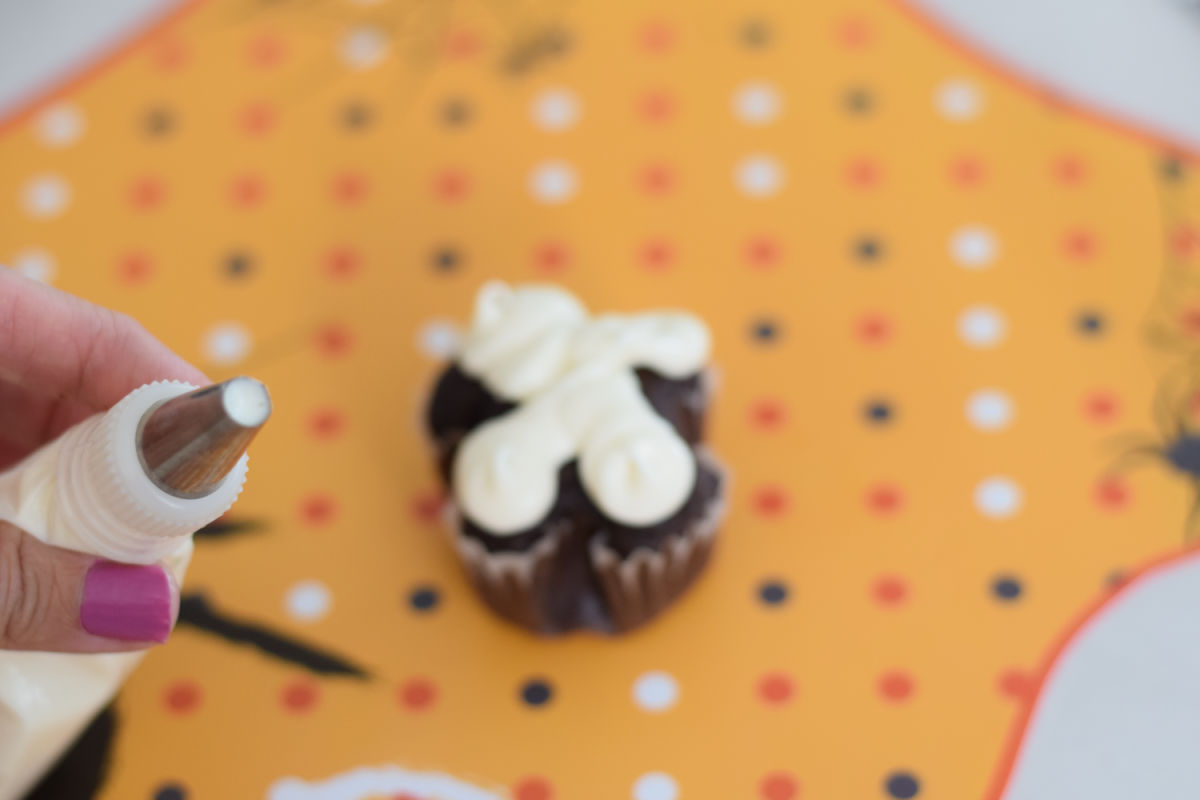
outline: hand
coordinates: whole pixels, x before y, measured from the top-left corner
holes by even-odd
[[[86,417],[108,409],[133,389],[155,380],[174,379],[206,386],[207,378],[168,349],[131,318],[98,307],[0,268],[0,470],[7,468]],[[168,571],[159,565],[139,566],[120,565],[48,545],[6,523],[0,522],[0,649],[94,652],[136,649],[167,639],[178,609],[178,589]]]

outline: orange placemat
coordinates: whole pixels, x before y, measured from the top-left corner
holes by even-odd
[[[1200,327],[1190,271],[1200,269],[1200,195],[1194,169],[1011,86],[937,42],[889,4],[848,0],[748,5],[671,2],[379,3],[210,1],[0,136],[0,260],[134,316],[216,379],[247,372],[270,383],[278,413],[253,449],[251,477],[227,535],[202,539],[188,581],[218,612],[337,655],[371,677],[326,675],[186,626],[148,659],[119,697],[104,800],[260,798],[287,775],[315,781],[378,764],[441,771],[524,800],[981,797],[1045,651],[1065,624],[1124,570],[1182,544],[1194,487],[1159,462],[1105,477],[1123,445],[1104,446],[1114,433],[1160,434],[1152,403],[1160,387],[1170,414],[1193,414],[1189,384],[1177,370]],[[472,595],[439,532],[436,479],[419,421],[425,393],[478,285],[487,278],[562,281],[599,310],[683,305],[712,323],[722,379],[711,439],[734,472],[733,504],[717,559],[697,588],[665,618],[635,636],[538,641],[494,619]]]

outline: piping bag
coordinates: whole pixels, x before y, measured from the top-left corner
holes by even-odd
[[[247,473],[246,447],[271,414],[271,402],[265,387],[254,379],[241,377],[200,389],[182,382],[156,382],[134,390],[110,410],[82,421],[0,476],[0,517],[48,544],[130,564],[163,563],[180,585],[192,553],[192,534],[228,511],[240,493]],[[15,800],[27,792],[115,694],[146,652],[88,654],[0,651],[0,800]]]

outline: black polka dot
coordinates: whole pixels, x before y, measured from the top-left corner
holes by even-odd
[[[370,126],[374,116],[371,108],[364,103],[357,101],[353,101],[346,104],[340,112],[340,119],[342,126],[348,130],[355,131],[364,129]]]
[[[852,87],[843,94],[843,107],[850,115],[863,116],[870,114],[874,109],[876,102],[874,96],[871,91],[863,87]]]
[[[171,111],[164,108],[156,107],[150,109],[145,113],[142,124],[146,135],[153,138],[162,138],[170,134],[175,127],[175,118]]]
[[[896,772],[886,777],[885,788],[889,797],[905,800],[919,796],[920,790],[920,782],[915,776],[907,772]]]
[[[1103,315],[1095,311],[1089,310],[1084,310],[1077,315],[1075,323],[1076,329],[1080,335],[1087,337],[1097,337],[1103,335],[1107,326],[1106,320]]]
[[[239,279],[247,277],[253,272],[254,268],[253,259],[246,252],[236,251],[227,255],[224,261],[223,266],[225,272],[230,278]]]
[[[878,238],[873,236],[862,236],[853,241],[852,252],[855,258],[862,264],[868,266],[878,263],[884,257],[884,246]]]
[[[453,128],[464,127],[470,123],[474,115],[471,106],[464,100],[460,98],[451,98],[443,103],[439,110],[439,116],[443,124]]]
[[[550,703],[554,695],[553,687],[546,681],[539,679],[531,679],[521,686],[520,695],[523,702],[532,707],[540,707]]]
[[[750,333],[752,339],[764,344],[769,344],[774,342],[780,338],[781,334],[780,326],[775,321],[768,319],[758,319],[751,324]]]
[[[864,416],[867,422],[874,425],[881,425],[888,424],[894,419],[895,413],[893,406],[888,402],[884,400],[872,400],[867,403],[864,408]]]
[[[992,592],[998,600],[1005,602],[1011,602],[1019,599],[1023,592],[1023,587],[1019,580],[1010,576],[1001,576],[994,580],[992,586]]]
[[[789,596],[789,590],[786,584],[777,580],[767,580],[760,584],[758,591],[758,596],[763,603],[769,606],[778,606],[784,604],[787,600]]]
[[[773,34],[770,26],[766,21],[759,19],[752,19],[744,22],[740,28],[738,34],[740,42],[749,49],[763,49],[770,46],[773,38]]]
[[[462,254],[454,248],[450,247],[442,247],[433,251],[431,259],[432,265],[436,271],[444,273],[454,272],[460,267],[464,260]]]
[[[153,796],[153,800],[187,800],[188,796],[187,790],[182,786],[175,783],[170,783],[162,786],[155,790]]]
[[[1185,177],[1185,171],[1183,163],[1179,158],[1172,156],[1167,156],[1162,161],[1160,167],[1161,174],[1164,179],[1171,182],[1180,181]]]
[[[440,596],[436,588],[429,586],[422,586],[414,589],[409,596],[409,603],[412,608],[419,612],[429,612],[435,609],[440,601]]]

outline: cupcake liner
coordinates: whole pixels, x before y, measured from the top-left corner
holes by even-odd
[[[547,594],[557,561],[568,533],[567,523],[549,532],[528,550],[517,552],[491,552],[479,541],[463,534],[456,518],[454,525],[454,542],[456,550],[474,586],[484,601],[499,615],[532,631],[543,633],[559,632]]]
[[[719,526],[725,515],[728,475],[712,456],[702,451],[697,454],[704,464],[721,475],[721,490],[710,500],[702,516],[695,520],[687,530],[667,537],[657,548],[640,546],[624,558],[607,544],[601,535],[590,542],[590,556],[592,567],[599,580],[609,614],[611,632],[621,633],[646,623],[676,601],[691,585],[705,567],[714,547]]]

